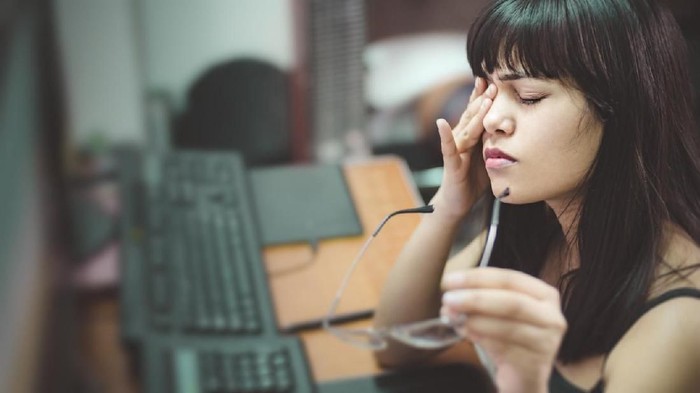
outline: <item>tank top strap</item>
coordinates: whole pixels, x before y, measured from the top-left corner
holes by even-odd
[[[663,293],[662,294],[647,301],[639,310],[633,320],[632,325],[648,312],[654,308],[670,300],[681,297],[691,297],[700,299],[700,289],[691,287],[683,287],[679,288],[676,288]],[[599,390],[591,391],[602,392],[603,382],[601,379],[595,388]],[[602,368],[604,370],[608,360],[609,352],[604,357]]]
[[[644,305],[639,311],[635,318],[633,323],[640,319],[641,317],[654,308],[670,300],[681,297],[692,297],[700,299],[700,289],[689,287],[683,287],[670,290],[658,296],[647,301]]]

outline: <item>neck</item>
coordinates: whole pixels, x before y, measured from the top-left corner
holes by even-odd
[[[556,216],[562,229],[567,244],[572,245],[576,243],[575,241],[578,230],[580,207],[580,200],[567,200],[565,201],[546,201],[547,205],[552,209]]]
[[[570,270],[579,266],[580,262],[577,238],[580,207],[580,200],[569,200],[563,201],[547,201],[548,206],[552,209],[556,216],[562,229],[563,237],[556,248],[559,262],[561,273],[565,273]]]

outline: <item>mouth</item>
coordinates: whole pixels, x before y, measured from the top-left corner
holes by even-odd
[[[484,159],[485,165],[487,169],[495,169],[502,168],[513,165],[518,161],[511,156],[497,148],[488,148],[484,150]]]

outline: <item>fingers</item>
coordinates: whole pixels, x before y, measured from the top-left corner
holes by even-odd
[[[496,94],[496,86],[488,87],[485,80],[478,78],[469,104],[458,123],[453,129],[445,119],[438,119],[436,123],[441,142],[441,149],[444,165],[444,172],[441,190],[446,189],[451,191],[438,192],[438,195],[445,195],[455,214],[463,214],[463,210],[468,210],[483,190],[488,180],[481,156],[471,152],[480,146],[481,138],[484,131],[483,120]]]
[[[458,289],[483,288],[506,289],[528,295],[536,299],[557,302],[559,301],[559,293],[557,289],[532,276],[522,272],[508,269],[504,269],[492,267],[486,267],[486,268],[472,269],[451,272],[445,276],[442,283],[444,290]]]
[[[485,351],[497,367],[496,384],[501,389],[510,391],[509,387],[531,385],[539,392],[549,379],[549,374],[567,328],[566,320],[562,313],[558,290],[543,281],[518,271],[488,267],[448,273],[443,280],[444,293],[441,315],[463,315],[462,322],[459,326],[460,332]],[[500,370],[509,370],[507,377]]]
[[[463,289],[446,292],[443,297],[443,304],[450,309],[450,312],[459,312],[472,316],[481,315],[499,319],[515,321],[544,328],[560,329],[565,322],[561,314],[558,303],[547,302],[509,290],[495,289]]]
[[[558,348],[560,344],[563,331],[558,328],[544,329],[535,326],[524,324],[509,320],[474,315],[465,319],[463,327],[465,335],[474,341],[483,342],[487,340],[499,343],[507,347],[517,346],[530,351],[542,353],[550,352],[552,348]]]
[[[483,120],[491,105],[497,93],[497,89],[494,84],[488,85],[486,81],[482,78],[477,78],[469,100],[469,104],[461,116],[457,125],[452,129],[444,119],[438,119],[437,124],[443,146],[446,142],[448,148],[447,153],[452,154],[455,152],[463,153],[478,143],[484,130],[483,124]],[[452,138],[447,138],[446,129],[450,129]],[[455,151],[452,150],[452,144],[449,139],[454,140]]]
[[[473,88],[469,98],[469,103],[473,102],[474,99],[480,95],[483,94],[487,87],[487,83],[486,82],[483,78],[479,77],[477,77],[474,84],[474,88]]]
[[[443,296],[444,313],[463,313],[473,317],[482,316],[557,331],[562,331],[566,329],[566,321],[562,314],[558,290],[538,279],[521,272],[506,269],[492,268],[483,268],[449,273],[443,281],[443,286],[447,291]]]
[[[461,116],[460,121],[473,117],[477,112],[484,98],[494,99],[497,92],[497,87],[493,84],[489,85],[483,78],[478,78],[475,82],[475,86],[470,96],[469,103]]]
[[[470,98],[470,102],[453,131],[453,133],[458,151],[464,152],[476,145],[480,140],[482,133],[484,132],[483,121],[486,114],[490,108],[497,92],[496,86],[492,84],[486,88],[486,83],[483,79],[478,78],[473,93],[474,97]]]
[[[483,120],[491,105],[492,101],[489,97],[477,99],[481,103],[477,113],[471,117],[467,117],[463,116],[457,126],[453,130],[445,119],[438,119],[436,122],[440,136],[443,156],[449,156],[466,152],[480,141],[481,135],[484,131],[483,124]]]
[[[454,131],[457,151],[462,152],[466,152],[467,151],[479,143],[482,135],[485,130],[483,125],[483,121],[492,104],[492,98],[482,96],[477,100],[475,102],[480,104],[477,111],[473,116],[464,119],[456,126]]]

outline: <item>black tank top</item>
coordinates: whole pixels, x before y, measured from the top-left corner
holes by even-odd
[[[664,293],[661,295],[648,301],[635,317],[633,324],[646,313],[655,307],[669,300],[680,297],[692,297],[700,299],[700,289],[692,288],[677,288]],[[584,393],[585,391],[574,385],[564,378],[555,367],[552,372],[549,383],[549,393]],[[588,393],[603,393],[603,380],[601,379]]]

